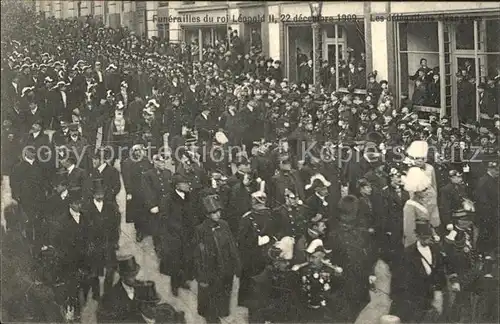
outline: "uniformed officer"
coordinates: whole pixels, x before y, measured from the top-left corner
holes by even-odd
[[[149,216],[154,219],[158,219],[158,215],[166,215],[167,209],[166,201],[168,193],[172,191],[172,187],[171,183],[172,175],[171,171],[167,169],[166,161],[164,157],[158,154],[153,156],[153,168],[144,173],[141,179],[141,185],[146,207],[150,214]]]
[[[336,303],[332,299],[333,293],[341,287],[341,275],[343,271],[341,267],[333,265],[324,257],[332,251],[324,249],[323,243],[321,239],[315,239],[309,245],[306,251],[308,255],[308,260],[305,264],[293,266],[292,270],[298,271],[300,278],[300,282],[301,300],[303,309],[301,316],[301,321],[321,323],[333,322],[333,315],[331,311],[330,303]]]
[[[252,209],[244,214],[240,221],[238,235],[237,239],[242,267],[242,273],[240,279],[239,299],[238,300],[239,305],[246,306],[250,296],[250,288],[251,278],[261,272],[264,268],[266,264],[266,259],[263,251],[264,247],[270,242],[272,235],[270,232],[271,210],[266,205],[266,194],[262,191],[257,191],[251,194],[252,204]]]
[[[463,176],[462,172],[456,169],[451,169],[448,173],[450,181],[448,184],[441,188],[439,198],[439,207],[441,219],[443,224],[449,224],[454,217],[453,215],[458,212],[461,213],[465,203],[468,209],[472,209],[473,205],[472,201],[468,196],[466,186],[463,180]]]
[[[286,236],[290,236],[294,238],[300,237],[304,232],[307,226],[307,219],[305,219],[305,214],[302,207],[303,203],[293,191],[287,188],[284,190],[285,203],[273,210],[272,221],[272,231],[278,239]]]
[[[447,273],[450,284],[450,307],[448,310],[448,320],[452,322],[468,323],[474,320],[470,317],[472,314],[472,299],[476,289],[476,284],[481,275],[482,261],[475,247],[475,229],[472,218],[473,214],[462,208],[452,212],[453,224],[447,224],[447,229],[449,233],[445,238],[443,244],[443,250],[445,254],[447,266]]]

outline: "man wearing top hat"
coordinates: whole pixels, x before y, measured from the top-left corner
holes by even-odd
[[[185,323],[184,312],[180,311],[181,312],[176,311],[172,306],[166,303],[161,303],[162,296],[157,292],[155,282],[151,281],[145,281],[136,283],[134,290],[135,292],[135,300],[136,302],[134,315],[126,320],[129,322],[150,324],[153,323]]]
[[[89,252],[91,260],[92,274],[96,280],[100,277],[104,279],[105,275],[104,287],[105,291],[111,287],[113,282],[115,270],[115,252],[118,248],[118,242],[120,234],[120,225],[121,217],[116,202],[106,201],[103,181],[99,179],[93,179],[92,200],[86,203],[84,207],[86,217],[92,222],[89,231]],[[97,291],[93,293],[96,298],[100,296]]]
[[[69,192],[76,197],[80,198],[84,198],[84,200],[87,200],[89,194],[90,186],[88,174],[84,169],[77,165],[78,161],[76,155],[71,152],[60,162],[65,169],[65,177],[64,177],[67,182]],[[78,154],[82,154],[79,151]]]
[[[97,313],[97,320],[99,323],[120,322],[136,322],[134,314],[135,316],[137,310],[136,287],[138,284],[136,277],[141,268],[133,255],[121,255],[117,257],[118,271],[120,278],[116,284],[104,293],[102,297],[102,301],[99,306]]]
[[[229,316],[229,307],[234,275],[239,276],[240,270],[240,258],[236,242],[231,232],[227,223],[221,219],[222,203],[218,195],[208,195],[202,199],[203,208],[207,218],[199,225],[195,228],[195,250],[194,254],[195,270],[195,277],[198,283],[198,313],[207,319],[207,323],[219,322],[221,318]]]
[[[429,223],[417,223],[415,231],[417,236],[417,242],[407,247],[400,262],[398,267],[393,271],[391,287],[391,298],[393,302],[391,309],[391,314],[397,315],[404,322],[428,323],[438,321],[443,312],[443,291],[446,287],[446,281],[444,261],[441,249],[438,245],[432,244],[433,240],[433,232]]]

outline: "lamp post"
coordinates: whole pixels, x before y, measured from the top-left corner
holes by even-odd
[[[320,41],[321,37],[320,28],[321,28],[320,21],[321,13],[323,2],[321,1],[313,1],[308,3],[309,4],[313,21],[312,25],[313,37],[313,76],[314,84],[318,93],[319,93],[320,83],[320,68],[321,64],[320,60],[321,54],[321,50]]]

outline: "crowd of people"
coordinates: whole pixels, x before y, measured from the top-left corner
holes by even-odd
[[[176,296],[194,279],[198,285],[198,313],[211,323],[228,316],[234,275],[239,278],[238,305],[249,308],[249,322],[355,322],[378,291],[390,297],[392,304],[385,315],[398,316],[402,322],[498,322],[498,236],[499,114],[491,115],[492,124],[474,122],[453,128],[448,117],[420,120],[407,97],[395,98],[387,81],[378,83],[374,72],[366,78],[341,78],[349,90],[366,83],[366,95],[338,92],[327,79],[317,88],[306,71],[301,83],[290,83],[284,76],[280,61],[265,57],[255,43],[247,54],[237,33],[204,49],[201,61],[194,44],[169,43],[156,38],[146,40],[125,29],[114,30],[100,25],[90,17],[84,20],[46,18],[24,8],[6,6],[13,23],[23,23],[2,39],[2,175],[8,176],[12,195],[19,212],[7,220],[7,233],[20,233],[29,246],[30,257],[37,261],[37,280],[53,288],[67,319],[77,320],[88,292],[99,302],[98,322],[183,322],[183,314],[161,301],[153,282],[136,280],[140,267],[134,256],[119,254],[120,214],[116,198],[123,182],[126,195],[126,221],[135,225],[137,243],[152,235],[161,274],[171,277],[171,295]],[[381,291],[374,268],[378,260],[388,265],[392,278],[388,291]],[[349,61],[349,66],[364,68],[362,55]]]

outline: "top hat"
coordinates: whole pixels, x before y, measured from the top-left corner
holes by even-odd
[[[146,303],[157,304],[161,301],[161,297],[157,291],[156,289],[155,282],[151,281],[145,281],[135,287],[135,300],[136,300],[141,303]]]
[[[417,222],[416,224],[415,231],[416,235],[422,237],[432,237],[433,235],[431,227],[429,223],[427,222]]]
[[[180,183],[188,183],[190,182],[188,178],[181,174],[177,173],[173,175],[172,182],[174,186]]]
[[[141,267],[140,266],[136,261],[135,257],[132,255],[126,255],[117,257],[118,271],[121,277],[132,276],[133,276],[137,275]]]
[[[96,178],[98,179],[93,179],[92,187],[94,195],[95,194],[100,193],[100,194],[104,194],[105,192],[103,183],[103,179],[101,178]]]
[[[202,198],[202,203],[205,210],[208,214],[214,213],[221,210],[222,209],[222,205],[220,201],[220,197],[217,195],[209,195],[207,196]]]

